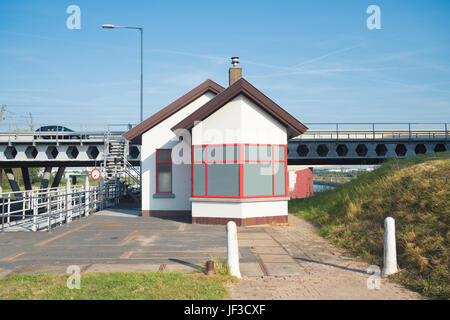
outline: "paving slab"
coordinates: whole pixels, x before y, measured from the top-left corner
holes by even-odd
[[[202,264],[190,264],[192,263],[187,264],[173,263],[169,263],[171,264],[166,264],[163,270],[165,272],[180,272],[185,273],[198,272],[202,271],[205,265],[204,263]]]
[[[262,240],[256,239],[245,239],[241,240],[238,240],[239,244],[239,246],[248,247],[257,246],[266,246],[279,247],[279,244],[273,240],[271,239],[266,239]]]
[[[7,277],[13,274],[15,273],[11,270],[7,270],[7,269],[0,268],[0,279]]]
[[[259,258],[265,263],[293,263],[297,264],[297,263],[292,257],[285,253],[283,254],[259,254]]]
[[[115,263],[113,264],[94,264],[89,267],[85,272],[141,272],[156,272],[160,269],[160,264],[121,264]]]
[[[245,277],[259,277],[264,275],[259,263],[251,262],[249,263],[240,263],[240,271],[242,276]]]
[[[306,271],[298,264],[295,262],[279,262],[275,263],[271,262],[264,262],[264,264],[270,276],[302,276],[307,277],[308,275]]]
[[[238,234],[238,241],[247,240],[272,240],[272,238],[267,233],[263,232],[252,232],[254,233],[246,232],[241,232],[239,233]]]
[[[67,272],[67,268],[72,265],[70,264],[32,264],[28,265],[16,268],[13,270],[15,273],[22,274],[36,274],[47,273],[66,274]],[[82,271],[88,267],[90,265],[82,264],[77,264],[77,266],[79,266],[81,271]]]
[[[258,253],[259,254],[287,254],[286,250],[282,247],[281,246],[273,247],[268,247],[258,246],[253,248],[253,251]]]

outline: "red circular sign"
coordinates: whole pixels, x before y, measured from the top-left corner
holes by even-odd
[[[101,175],[101,171],[99,169],[95,168],[93,170],[92,168],[90,175],[92,179],[96,181],[96,180],[100,179]]]

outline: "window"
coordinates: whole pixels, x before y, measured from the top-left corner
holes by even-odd
[[[171,153],[171,149],[157,149],[156,152],[156,193],[172,193],[172,168]]]
[[[239,198],[268,197],[287,196],[286,182],[287,176],[286,145],[264,145],[234,144],[232,145],[215,145],[193,146],[193,163],[192,168],[193,186],[193,197],[218,197]]]

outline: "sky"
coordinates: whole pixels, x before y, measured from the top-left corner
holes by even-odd
[[[450,1],[286,1],[141,1],[59,0],[11,1],[1,0],[0,8],[0,104],[6,104],[5,123],[25,122],[30,111],[35,123],[87,124],[98,123],[139,123],[140,40],[138,30],[101,29],[102,23],[144,27],[144,118],[147,118],[208,78],[227,87],[230,57],[239,55],[244,77],[265,94],[303,123],[344,122],[450,122]],[[70,15],[65,11],[69,5],[77,5],[81,11],[80,29],[67,29],[66,22]],[[368,29],[366,22],[370,15],[366,10],[370,4],[380,7],[381,29]]]

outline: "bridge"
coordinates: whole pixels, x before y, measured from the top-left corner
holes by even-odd
[[[94,125],[88,126],[82,125],[75,131],[36,131],[32,130],[26,131],[17,129],[12,131],[0,132],[0,179],[1,177],[1,169],[4,169],[13,191],[20,191],[13,173],[12,168],[21,168],[26,190],[31,190],[31,184],[27,168],[36,167],[45,167],[41,189],[47,189],[53,167],[58,169],[51,187],[57,188],[66,168],[71,167],[101,167],[105,180],[113,180],[117,178],[129,178],[133,180],[135,185],[139,185],[139,172],[135,167],[140,165],[140,145],[131,144],[121,136],[132,125],[118,125]]]
[[[288,144],[288,164],[293,165],[368,165],[377,164],[392,158],[405,158],[414,155],[450,151],[448,123],[315,123],[306,125],[311,129],[302,135],[291,139]],[[327,129],[318,129],[323,126]]]
[[[413,155],[449,151],[449,132],[447,123],[311,123],[307,125],[310,129],[300,136],[291,139],[288,143],[288,163],[292,165],[378,164],[390,158],[404,158]],[[129,174],[130,168],[140,166],[140,145],[127,142],[122,136],[132,125],[106,125],[93,131],[84,125],[72,132],[64,131],[55,132],[19,131],[0,132],[0,168],[6,169],[7,175],[11,168],[22,168],[26,176],[26,167],[45,167],[47,171],[54,167],[60,168],[62,172],[67,167],[97,166],[103,168],[108,179]]]

